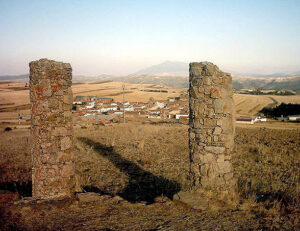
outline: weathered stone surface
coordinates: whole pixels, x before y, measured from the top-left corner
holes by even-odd
[[[220,154],[225,152],[225,147],[208,146],[205,146],[204,150],[207,152],[211,153]]]
[[[72,145],[72,141],[71,138],[66,136],[67,137],[63,137],[61,140],[61,150],[63,151],[68,149],[72,147],[73,143]]]
[[[213,131],[213,134],[216,135],[220,135],[222,133],[222,129],[219,127],[215,127]]]
[[[69,196],[72,196],[75,190],[75,170],[74,163],[71,115],[72,95],[71,87],[72,69],[70,64],[63,63],[45,59],[30,62],[30,95],[32,114],[32,126],[31,124],[32,140],[32,193],[34,198],[43,199],[49,199]]]
[[[218,154],[217,161],[219,163],[221,163],[225,161],[225,155],[223,154],[219,155]]]
[[[210,92],[210,97],[213,98],[220,98],[221,96],[220,90],[217,88],[215,87],[211,89]]]
[[[222,162],[219,162],[218,165],[219,169],[219,173],[222,174],[232,172],[231,166],[232,166],[230,161],[226,161]]]
[[[221,113],[223,112],[224,102],[222,99],[216,99],[214,102],[214,108],[216,113]]]
[[[215,162],[215,157],[216,159],[215,155],[214,155],[210,153],[204,153],[200,155],[199,154],[201,163],[205,164],[206,163],[210,163]]]
[[[191,177],[194,187],[201,187],[209,189],[215,188],[222,191],[229,191],[233,186],[233,178],[231,162],[231,153],[233,149],[234,141],[233,95],[231,75],[221,71],[213,64],[206,61],[201,63],[190,63],[190,84],[189,88],[190,96],[190,112],[189,145],[190,149]]]

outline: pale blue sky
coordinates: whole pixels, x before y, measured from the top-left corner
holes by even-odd
[[[54,0],[5,0],[0,0],[0,75],[28,73],[28,62],[45,57],[59,61],[70,62],[75,74],[97,75],[105,73],[112,74],[129,74],[147,66],[157,64],[166,60],[187,62],[208,60],[213,62],[225,70],[231,70],[239,72],[256,72],[263,73],[300,71],[300,0],[262,0],[258,1],[252,0],[247,1],[239,0],[208,1],[178,0],[130,0],[117,1],[111,0],[84,0],[80,1]]]

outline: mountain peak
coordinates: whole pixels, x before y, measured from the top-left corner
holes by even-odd
[[[177,75],[181,75],[188,76],[188,72],[189,68],[187,63],[181,62],[176,62],[167,60],[167,61],[164,62],[159,64],[148,67],[138,71],[138,72],[134,73],[134,74],[143,75],[168,75],[172,76]]]

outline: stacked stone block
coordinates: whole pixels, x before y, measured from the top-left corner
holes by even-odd
[[[30,95],[32,115],[31,134],[32,132],[32,193],[34,198],[47,199],[62,197],[71,197],[75,190],[75,172],[73,148],[72,125],[72,92],[71,88],[72,70],[71,65],[67,63],[57,62],[45,59],[30,62]]]
[[[223,72],[214,64],[207,62],[201,62],[199,63],[190,63],[189,90],[189,105],[190,109],[189,132],[190,168],[192,183],[195,187],[200,187],[206,189],[215,189],[225,191],[231,191],[234,184],[231,160],[231,155],[234,145],[234,131],[233,100],[233,91],[231,75]]]

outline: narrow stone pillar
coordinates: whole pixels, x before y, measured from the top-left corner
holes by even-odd
[[[218,67],[212,63],[208,62],[201,62],[199,63],[190,63],[189,76],[189,108],[190,112],[189,123],[189,139],[190,161],[190,170],[192,182],[195,188],[211,189],[215,189],[227,192],[232,190],[234,183],[231,159],[231,155],[234,145],[234,135],[235,131],[234,127],[233,104],[233,91],[231,75],[220,71]]]
[[[71,197],[75,189],[75,172],[73,148],[72,123],[72,91],[71,89],[72,69],[70,64],[45,59],[41,59],[37,61],[30,62],[30,94],[32,117],[31,121],[32,147],[31,153],[32,157],[32,197],[42,199],[50,199],[60,197]]]

